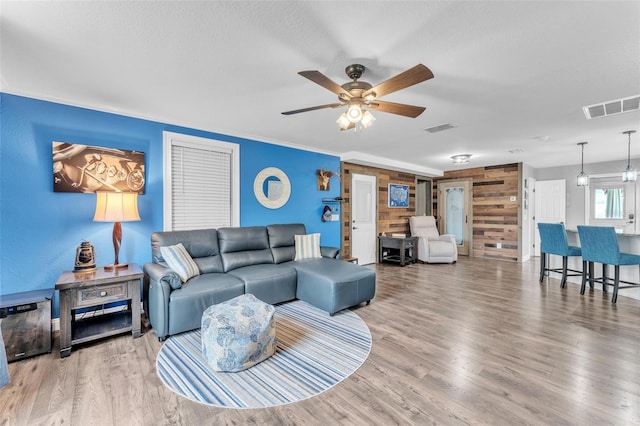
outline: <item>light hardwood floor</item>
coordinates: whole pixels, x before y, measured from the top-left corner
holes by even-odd
[[[389,264],[375,266],[378,278],[377,294],[372,304],[355,310],[372,330],[373,346],[369,358],[357,372],[327,392],[306,401],[269,409],[251,410],[216,409],[185,400],[164,387],[155,372],[155,357],[161,345],[152,331],[135,340],[125,334],[74,349],[69,357],[61,360],[55,346],[53,353],[10,364],[12,383],[0,390],[0,424],[33,425],[69,424],[73,425],[254,424],[356,424],[379,425],[408,424],[573,425],[640,424],[640,300],[625,297],[622,289],[616,306],[610,303],[610,295],[597,288],[581,296],[576,284],[560,290],[558,280],[553,278],[537,283],[538,262],[515,263],[462,257],[456,265],[410,265],[405,267]]]

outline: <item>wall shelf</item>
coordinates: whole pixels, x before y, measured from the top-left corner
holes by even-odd
[[[344,200],[340,197],[336,197],[334,198],[323,198],[322,201],[324,203],[340,203]]]

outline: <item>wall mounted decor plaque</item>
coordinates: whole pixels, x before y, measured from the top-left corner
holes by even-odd
[[[409,207],[409,186],[407,185],[388,183],[388,207],[393,208],[405,208]]]
[[[52,146],[53,164],[53,184],[54,192],[70,192],[93,193],[97,191],[132,192],[143,194],[145,190],[144,152],[126,150],[60,142],[53,142]]]

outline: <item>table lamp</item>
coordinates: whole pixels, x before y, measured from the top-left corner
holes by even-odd
[[[141,220],[138,212],[137,201],[137,193],[127,192],[116,192],[96,191],[96,206],[94,218],[93,220],[97,222],[114,222],[112,237],[114,247],[115,257],[113,265],[108,265],[103,268],[109,271],[122,268],[127,268],[128,264],[120,264],[118,259],[122,236],[121,222]]]

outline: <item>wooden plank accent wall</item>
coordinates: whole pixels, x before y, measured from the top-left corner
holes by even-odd
[[[437,218],[437,182],[441,180],[471,178],[473,182],[473,257],[483,257],[517,261],[519,252],[519,207],[520,203],[519,180],[519,163],[467,169],[445,172],[443,177],[434,179],[433,183],[434,205],[434,214]],[[511,197],[516,197],[516,201],[510,201]],[[497,248],[497,243],[501,243],[501,248]]]
[[[350,204],[351,182],[352,173],[376,176],[378,189],[377,193],[378,201],[377,205],[378,209],[377,234],[394,232],[410,234],[408,218],[415,214],[415,175],[408,173],[342,162],[341,166],[342,202],[342,249],[343,256],[351,256],[351,208]],[[395,183],[409,185],[409,208],[388,208],[388,183]]]

